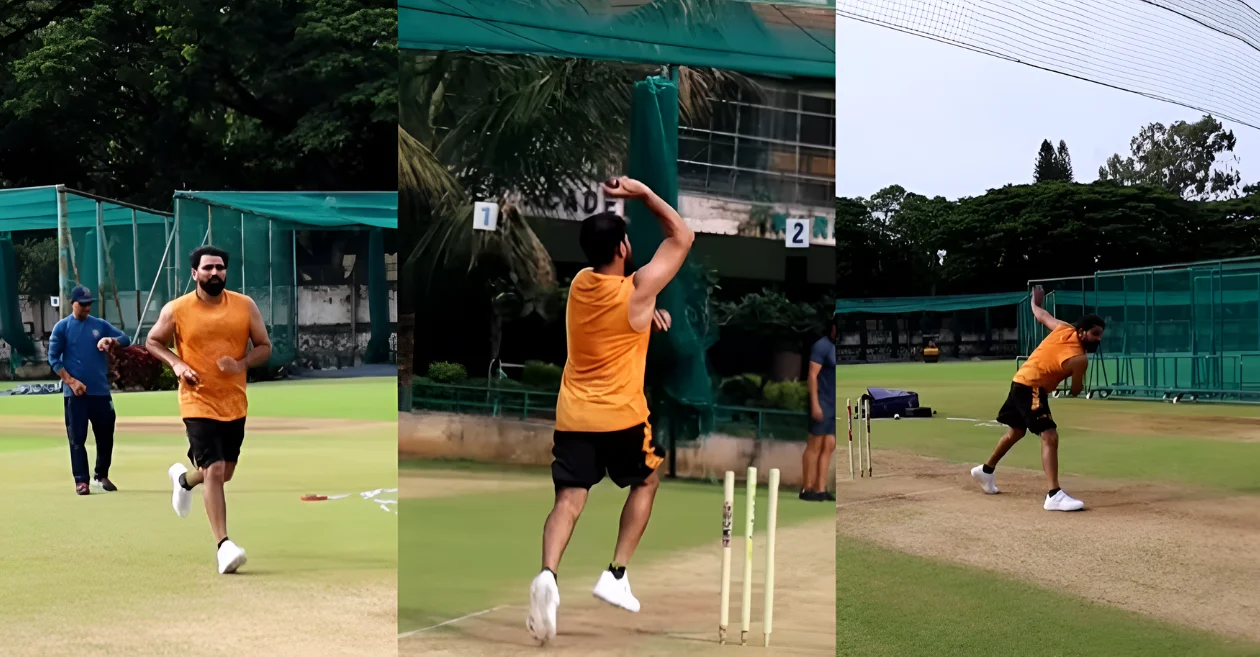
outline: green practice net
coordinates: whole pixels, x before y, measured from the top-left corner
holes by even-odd
[[[369,230],[368,295],[371,338],[364,359],[369,364],[389,361],[389,319],[383,230],[397,228],[397,192],[177,192],[175,196],[180,277],[177,284],[180,294],[193,291],[187,254],[202,244],[210,244],[229,252],[228,288],[252,296],[267,323],[274,348],[268,364],[274,367],[290,364],[296,359],[298,348],[298,296],[296,261],[296,235],[297,231]]]
[[[658,443],[672,447],[678,442],[712,430],[714,394],[705,353],[717,340],[717,330],[710,318],[707,282],[702,269],[689,260],[658,297],[658,307],[668,311],[672,319],[671,331],[654,335],[649,350],[648,393],[654,412]],[[678,207],[677,166],[678,94],[676,84],[664,78],[653,77],[636,83],[633,96],[628,175],[646,184],[671,206]],[[660,224],[643,204],[627,203],[628,231],[635,259],[641,263],[649,261],[665,237]]]
[[[0,190],[0,335],[11,348],[10,369],[43,358],[24,326],[19,303],[20,286],[14,240],[28,237],[56,239],[58,280],[47,289],[28,289],[24,291],[39,300],[58,296],[62,315],[68,312],[70,291],[79,284],[95,291],[98,300],[92,311],[136,339],[149,331],[165,303],[194,289],[187,255],[198,246],[211,243],[229,253],[228,288],[249,295],[257,302],[271,333],[273,348],[270,366],[290,365],[297,356],[296,231],[369,230],[368,294],[371,331],[366,362],[386,362],[389,357],[389,313],[383,230],[397,228],[397,192],[348,192],[332,194],[313,192],[176,192],[175,214],[134,206],[57,186]]]
[[[1200,400],[1260,401],[1260,257],[1131,270],[1103,271],[1089,277],[1032,281],[1047,291],[1046,307],[1060,320],[1073,322],[1086,312],[1100,315],[1107,323],[1102,345],[1092,361],[1086,385],[1101,396],[1119,395],[1140,398],[1165,398],[1189,395]],[[1020,337],[1023,353],[1028,354],[1047,333],[1026,309],[1020,316]]]

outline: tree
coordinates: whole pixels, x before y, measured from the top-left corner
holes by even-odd
[[[1070,158],[1065,141],[1061,140],[1057,152],[1048,139],[1042,141],[1034,169],[1034,182],[1037,183],[1045,181],[1054,180],[1071,182],[1073,177]]]
[[[120,3],[86,0],[9,0],[0,31],[0,181],[10,185],[61,184],[154,207],[169,208],[175,189],[380,189],[394,186],[388,155],[397,113],[397,6],[382,0],[306,0],[226,5],[198,0],[148,0]]]
[[[1179,121],[1167,127],[1160,123],[1153,123],[1145,127],[1131,141],[1131,156],[1123,158],[1116,153],[1099,170],[1099,179],[1126,185],[1155,185],[1190,200],[1207,200],[1237,197],[1241,176],[1231,165],[1239,160],[1233,153],[1236,137],[1212,116],[1206,115],[1194,123]]]
[[[1061,180],[1073,183],[1074,177],[1070,154],[1065,141],[1061,139],[1056,153],[1056,157],[1062,176]]]

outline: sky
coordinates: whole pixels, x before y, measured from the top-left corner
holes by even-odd
[[[866,197],[889,185],[900,184],[910,192],[953,199],[977,195],[1008,183],[1031,183],[1034,164],[1042,139],[1067,141],[1077,182],[1095,181],[1098,169],[1112,154],[1130,155],[1129,141],[1144,126],[1153,122],[1197,121],[1202,112],[1022,65],[874,25],[837,17],[837,196]],[[1241,171],[1243,184],[1260,182],[1260,130],[1224,121],[1237,139],[1235,170]]]

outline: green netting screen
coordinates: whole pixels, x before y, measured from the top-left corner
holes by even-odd
[[[673,324],[669,332],[654,334],[649,352],[648,390],[655,416],[658,441],[673,448],[678,442],[712,430],[713,389],[705,353],[716,342],[717,330],[710,320],[707,282],[702,275],[702,270],[688,261],[658,298],[658,307],[669,310]],[[677,168],[678,90],[673,82],[664,78],[654,77],[636,83],[633,94],[628,175],[645,183],[672,206],[677,207],[678,197]],[[660,224],[643,204],[632,202],[627,204],[628,231],[635,257],[640,262],[647,262],[664,239]]]
[[[1204,399],[1242,400],[1260,397],[1260,257],[1236,260],[1204,262],[1145,269],[1104,271],[1088,277],[1032,281],[1047,291],[1046,307],[1058,318],[1071,323],[1085,313],[1097,313],[1108,323],[1103,341],[1087,381],[1091,389],[1144,398],[1162,397],[1169,393],[1190,392]],[[1047,331],[1032,319],[1030,310],[1022,311],[1020,321],[1020,338],[1023,354],[1030,353]]]
[[[751,74],[829,78],[835,77],[835,1],[810,2],[685,2],[673,0],[607,2],[603,0],[399,0],[399,47],[416,50],[467,50],[476,52],[529,54],[653,64],[719,68]]]
[[[151,287],[154,291],[151,305],[159,308],[170,296],[170,285],[160,284],[169,278],[162,265],[162,257],[173,222],[171,214],[99,197],[59,186],[0,190],[0,235],[8,234],[18,238],[30,233],[42,231],[56,238],[58,246],[58,284],[55,289],[27,290],[38,297],[59,297],[63,315],[68,309],[68,296],[75,285],[84,285],[96,291],[99,300],[93,310],[132,335],[138,330]],[[16,261],[12,262],[12,242],[0,247],[0,330],[12,349],[10,368],[15,370],[23,364],[39,358],[34,341],[26,334],[17,311],[18,286]]]
[[[298,304],[296,262],[296,232],[307,230],[370,230],[368,293],[371,335],[364,362],[388,361],[388,301],[382,229],[397,227],[397,192],[176,192],[175,197],[177,228],[177,287],[180,294],[192,291],[191,268],[185,259],[197,247],[208,243],[229,252],[228,288],[253,297],[269,327],[273,348],[270,366],[291,364],[297,356],[298,332]]]
[[[34,295],[59,296],[62,317],[68,312],[68,295],[75,285],[85,285],[98,293],[93,311],[136,338],[150,329],[164,303],[193,290],[187,255],[199,245],[212,243],[230,253],[229,287],[253,296],[268,322],[274,341],[271,365],[291,364],[296,355],[297,323],[295,249],[295,230],[370,230],[368,292],[371,335],[366,362],[381,362],[388,359],[389,324],[382,230],[397,228],[397,192],[176,192],[174,214],[135,206],[58,186],[0,190],[0,335],[12,347],[11,370],[41,357],[34,341],[25,333],[18,302],[18,270],[12,239],[41,230],[58,241],[58,283],[55,289],[27,291]]]

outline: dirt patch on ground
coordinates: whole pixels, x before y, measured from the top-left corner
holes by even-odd
[[[482,493],[497,493],[530,490],[552,489],[550,481],[534,476],[516,476],[498,473],[494,474],[469,472],[431,471],[426,470],[416,471],[399,470],[399,493],[401,499],[424,499]]]
[[[1067,476],[1060,481],[1066,490],[1086,503],[1085,512],[1053,513],[1041,509],[1046,489],[1041,472],[999,467],[999,495],[983,495],[969,473],[971,464],[956,464],[895,452],[882,452],[880,460],[885,475],[851,484],[845,477],[839,482],[837,532],[908,553],[997,571],[1094,601],[1227,636],[1260,642],[1260,499],[1162,485],[1101,480]]]
[[[632,570],[633,587],[644,608],[636,615],[608,607],[590,596],[591,583],[579,578],[562,578],[559,636],[544,651],[550,656],[715,655],[738,649],[741,613],[742,549],[732,549],[731,618],[729,635],[734,638],[734,646],[717,645],[720,581],[720,547],[716,541],[710,547],[683,552],[668,561]],[[765,532],[755,538],[753,613],[749,644],[765,655],[835,655],[834,537],[830,520],[778,529],[772,648],[761,649]],[[398,638],[399,656],[442,655],[455,657],[489,655],[510,657],[520,655],[538,656],[540,649],[525,630],[526,606],[503,607],[433,629]]]
[[[312,433],[344,433],[391,429],[396,426],[391,422],[338,419],[325,419],[258,417],[252,417],[247,420],[247,432],[256,433],[289,434]],[[119,416],[116,423],[116,434],[132,433],[145,434],[183,434],[185,429],[182,420],[178,417],[159,416],[155,417],[131,417]],[[14,432],[65,433],[64,418],[44,416],[10,416],[4,418],[5,428]]]
[[[252,573],[218,579],[213,586],[193,588],[177,599],[150,601],[142,609],[92,609],[92,613],[79,615],[74,622],[51,623],[49,617],[7,617],[0,624],[0,634],[6,636],[4,654],[32,656],[86,654],[105,656],[265,655],[283,657],[393,655],[397,644],[396,583],[388,576],[373,584],[281,583],[265,573]]]

